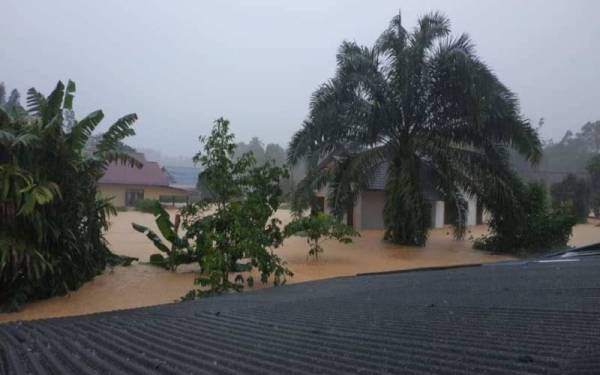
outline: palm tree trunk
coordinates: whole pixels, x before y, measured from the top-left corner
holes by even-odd
[[[419,173],[419,161],[416,156],[403,154],[396,158],[390,164],[385,194],[384,221],[386,229],[385,240],[395,243],[414,246],[421,246],[425,245],[430,224],[430,213],[422,194]]]

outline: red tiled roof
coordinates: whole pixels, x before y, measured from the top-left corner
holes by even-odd
[[[142,169],[114,162],[109,165],[104,175],[98,182],[102,184],[122,184],[135,185],[158,186],[169,186],[169,179],[166,173],[161,168],[157,162],[148,161],[144,161]]]

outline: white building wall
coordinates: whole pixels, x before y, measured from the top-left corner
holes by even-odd
[[[353,211],[353,223],[355,230],[372,229],[385,229],[383,217],[383,213],[385,202],[385,195],[383,191],[364,191],[359,196],[355,204]],[[444,201],[433,201],[431,204],[431,222],[432,228],[444,228],[445,205]],[[477,198],[464,196],[467,201],[467,209],[466,226],[472,226],[477,224]],[[327,201],[325,188],[316,193],[319,196],[325,197],[325,213],[331,213],[331,208]],[[488,213],[484,211],[484,223],[489,220]],[[347,218],[344,214],[344,222],[347,222]]]
[[[465,197],[467,200],[468,207],[467,208],[467,214],[466,225],[469,226],[473,226],[477,224],[477,201],[476,197]]]
[[[444,225],[445,206],[445,202],[443,201],[434,201],[431,205],[431,210],[432,210],[431,214],[432,222],[432,228],[442,228]]]

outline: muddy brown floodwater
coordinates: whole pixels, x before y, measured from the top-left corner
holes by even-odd
[[[484,234],[487,230],[485,226],[476,226],[468,232],[464,241],[453,240],[450,229],[436,229],[431,232],[427,246],[420,248],[392,245],[382,241],[383,233],[375,230],[365,231],[348,246],[330,241],[323,242],[324,252],[317,263],[307,258],[308,247],[304,238],[296,237],[287,240],[283,247],[275,250],[288,262],[288,267],[296,274],[288,283],[293,283],[342,276],[348,276],[363,272],[372,272],[438,266],[491,262],[510,259],[510,257],[491,254],[472,249],[472,239]],[[143,264],[134,264],[128,267],[116,267],[107,270],[78,290],[63,296],[26,304],[18,313],[0,314],[0,322],[76,315],[169,303],[176,301],[192,288],[195,275],[192,267],[183,267],[176,273]],[[155,252],[151,243],[142,235],[131,228],[132,221],[155,229],[152,215],[130,211],[121,213],[113,219],[107,238],[116,253],[137,257],[143,262],[148,261],[149,255]],[[578,246],[600,241],[600,228],[595,221],[588,224],[576,225],[570,244]],[[276,214],[284,223],[290,221],[290,213],[286,210],[281,210]]]

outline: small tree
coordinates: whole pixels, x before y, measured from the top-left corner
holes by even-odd
[[[353,242],[351,237],[359,235],[353,228],[340,222],[332,216],[321,212],[305,217],[296,218],[285,227],[285,237],[297,234],[306,237],[306,240],[309,245],[309,250],[308,255],[313,257],[318,261],[320,253],[324,251],[321,245],[321,241],[329,239],[333,239],[345,244]]]
[[[150,263],[173,271],[181,264],[192,263],[200,259],[190,247],[188,240],[184,237],[180,237],[178,233],[180,226],[181,218],[179,214],[176,215],[174,222],[171,222],[168,212],[162,207],[158,201],[153,202],[153,211],[157,227],[164,238],[171,244],[170,248],[166,246],[159,236],[153,231],[142,225],[132,223],[133,229],[141,233],[145,234],[147,238],[151,240],[157,249],[166,254],[166,258],[160,253],[150,255]]]
[[[551,186],[551,190],[552,204],[554,208],[558,208],[562,207],[572,212],[572,213],[576,218],[578,223],[585,223],[589,215],[590,207],[588,182],[584,178],[579,178],[573,174],[568,174],[563,180]]]
[[[203,170],[199,176],[211,200],[205,199],[187,206],[182,211],[183,225],[187,232],[187,237],[195,243],[197,253],[202,255],[199,261],[204,274],[196,279],[196,283],[210,290],[196,290],[189,293],[188,298],[208,293],[219,293],[231,290],[240,291],[245,284],[252,286],[254,282],[252,276],[236,275],[234,281],[230,280],[231,274],[259,270],[263,284],[273,275],[275,285],[284,284],[287,276],[293,275],[285,266],[284,262],[272,251],[283,242],[283,234],[280,228],[281,222],[272,216],[279,207],[282,194],[279,181],[288,174],[284,169],[272,165],[268,162],[258,167],[253,156],[247,153],[238,158],[234,158],[235,145],[234,135],[229,132],[229,121],[221,118],[216,121],[210,136],[199,138],[204,148],[194,158],[194,162],[202,164]]]

